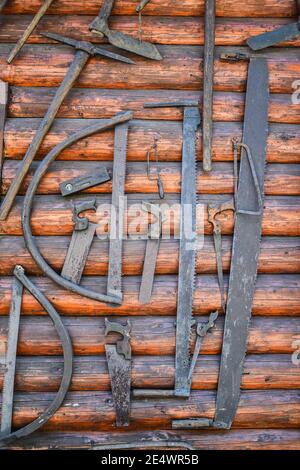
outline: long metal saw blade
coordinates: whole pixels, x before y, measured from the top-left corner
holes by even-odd
[[[248,160],[242,156],[240,167],[239,182],[233,243],[227,307],[226,311],[221,362],[217,395],[214,426],[223,429],[229,429],[235,416],[240,397],[240,386],[247,342],[248,328],[251,316],[251,312],[257,274],[257,268],[261,237],[262,214],[254,215],[239,213],[239,206],[248,209],[257,206],[257,194],[252,178],[250,166]],[[243,135],[243,143],[248,145],[252,154],[262,196],[264,189],[264,177],[268,128],[268,104],[269,100],[268,79],[268,67],[266,59],[257,57],[250,60],[247,87]]]
[[[111,215],[110,239],[109,246],[109,262],[108,271],[107,294],[122,298],[122,253],[123,241],[124,219],[124,194],[126,167],[127,143],[129,122],[118,124],[115,128],[115,144],[114,151],[113,174],[112,199],[112,211],[115,211]]]
[[[23,286],[18,279],[14,278],[12,288],[12,298],[10,310],[8,330],[7,352],[6,353],[4,378],[3,382],[2,401],[1,426],[1,433],[10,434],[12,422],[13,405],[14,387],[15,377],[16,359],[20,317],[22,300]]]
[[[7,83],[0,80],[0,197],[2,193],[2,173],[4,156],[3,152],[4,148],[4,130],[7,111],[8,91],[8,85]]]
[[[300,36],[300,31],[298,23],[294,22],[278,28],[272,31],[268,32],[252,37],[247,40],[247,43],[250,48],[254,50],[260,50],[268,47],[273,46],[279,43],[287,41],[292,41]]]
[[[187,107],[184,109],[183,132],[182,165],[181,195],[180,244],[178,285],[177,308],[176,338],[175,379],[175,396],[189,396],[190,392],[189,369],[190,371],[190,339],[192,323],[193,297],[195,281],[196,247],[196,213],[197,193],[196,180],[197,176],[196,169],[196,133],[200,123],[200,115],[198,107]]]

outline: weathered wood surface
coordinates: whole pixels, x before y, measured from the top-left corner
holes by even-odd
[[[113,67],[111,60],[97,57],[90,60],[77,82],[77,86],[89,88],[164,89],[193,90],[201,90],[203,83],[203,47],[197,46],[170,46],[160,45],[159,49],[164,58],[163,61],[150,61],[139,56],[134,56],[135,66],[115,61]],[[25,86],[45,86],[50,87],[57,86],[61,83],[74,56],[73,49],[67,46],[51,45],[26,45],[19,57],[10,66],[5,62],[11,46],[0,44],[0,79],[7,81],[12,85]],[[270,79],[269,84],[271,93],[291,93],[294,82],[299,79],[300,70],[299,53],[297,49],[285,48],[272,48],[257,54],[262,55],[268,59]],[[244,53],[250,51],[245,47],[222,47],[218,46],[215,53],[214,76],[214,88],[218,91],[244,91],[246,86],[247,68],[247,61],[235,63],[225,63],[219,59],[221,53],[235,51]],[[126,55],[133,58],[133,54]]]
[[[259,273],[278,273],[295,274],[300,272],[300,242],[298,238],[288,237],[284,238],[270,237],[264,237],[262,241],[258,267]],[[5,276],[12,275],[15,265],[21,264],[29,275],[41,275],[42,273],[27,251],[23,237],[11,236],[1,236],[0,241],[0,275]],[[37,237],[36,242],[42,254],[57,272],[61,271],[70,242],[70,237],[53,236],[55,237]],[[102,241],[95,237],[83,272],[84,276],[102,276],[107,274],[108,260],[108,241]],[[142,274],[146,241],[142,240],[124,241],[123,268],[123,274],[128,276]],[[156,264],[156,274],[178,274],[179,240],[162,240]],[[212,237],[205,237],[203,249],[199,250],[197,258],[197,274],[203,274],[216,273],[216,259]],[[230,265],[232,238],[224,236],[222,241],[223,269],[228,273]]]
[[[240,4],[235,0],[217,0],[216,5],[216,12],[217,16],[234,17],[294,17],[296,14],[295,4],[294,0],[252,0],[249,2]],[[205,0],[152,0],[143,11],[143,15],[150,15],[159,16],[163,15],[182,16],[203,16],[204,12]],[[84,11],[82,5],[82,0],[57,0],[54,5],[49,8],[49,14],[62,14],[66,15],[73,14],[80,15],[84,14],[97,15],[102,4],[101,0],[84,0]],[[34,14],[41,4],[41,0],[28,0],[25,2],[21,0],[11,0],[7,4],[3,12],[8,14],[25,13]],[[135,10],[137,3],[131,0],[116,0],[112,13],[114,15],[136,15]]]
[[[35,196],[33,211],[31,219],[32,228],[34,235],[70,235],[73,230],[72,212],[71,203],[61,197],[48,195],[46,199],[42,196]],[[300,204],[299,197],[279,196],[276,198],[266,197],[265,201],[262,231],[264,236],[299,236],[300,232],[299,222]],[[142,196],[134,195],[128,195],[128,210],[124,212],[128,225],[127,235],[137,235],[136,227],[138,227],[139,235],[145,237],[148,229],[148,221],[147,214],[141,210],[141,200],[152,200],[154,196],[149,193]],[[21,218],[21,210],[24,197],[17,197],[13,208],[7,220],[0,223],[0,234],[5,235],[22,235]],[[199,233],[212,234],[212,227],[207,218],[206,204],[226,201],[228,196],[211,195],[211,196],[200,195],[198,209]],[[172,235],[179,232],[179,209],[176,205],[180,200],[174,196],[167,198],[171,206],[165,212],[166,219],[162,228]],[[227,235],[232,234],[234,217],[231,211],[226,211],[220,217],[222,224],[222,234]],[[104,195],[96,195],[97,205],[110,203],[112,197]],[[101,212],[90,214],[89,219],[96,224],[101,219]],[[79,196],[80,200],[89,199],[90,195]],[[78,199],[74,196],[73,200]]]
[[[154,16],[144,16],[142,23],[142,39],[156,44],[173,45],[204,45],[204,19],[197,17],[182,17],[162,16],[158,19]],[[236,46],[245,45],[248,38],[267,32],[291,22],[291,19],[266,18],[262,19],[252,18],[221,18],[216,21],[215,37],[217,46]],[[89,31],[89,24],[93,21],[93,16],[50,15],[46,14],[29,38],[27,44],[54,43],[54,41],[46,39],[39,33],[46,31],[73,37],[79,40],[83,37],[89,41],[97,43],[107,43],[106,39],[101,39],[99,35],[94,34]],[[0,31],[0,43],[15,43],[22,34],[32,19],[30,15],[9,15],[3,19]],[[132,16],[117,16],[111,18],[110,25],[112,29],[120,31],[138,39],[139,24],[138,15]],[[278,43],[278,46],[300,46],[300,38],[294,40]],[[173,7],[168,14],[172,13]]]
[[[247,350],[249,354],[286,354],[290,356],[297,350],[296,342],[300,340],[300,323],[297,317],[260,317],[254,316],[251,321],[250,326]],[[132,338],[131,343],[134,356],[160,356],[175,355],[175,318],[166,316],[156,317],[150,315],[123,317],[122,321],[130,320],[132,324]],[[62,354],[62,349],[60,341],[54,329],[50,319],[46,316],[21,315],[20,334],[18,346],[18,355],[27,356],[57,356]],[[117,334],[112,334],[105,338],[104,317],[67,316],[62,318],[70,334],[75,356],[82,356],[101,355],[105,354],[104,345],[109,342],[114,343],[118,338]],[[212,333],[206,336],[201,353],[208,355],[221,354],[223,326],[223,320],[220,316]],[[0,316],[0,355],[4,355],[7,338],[8,316]],[[192,334],[192,348],[195,341],[195,334]]]
[[[66,315],[94,315],[98,316],[109,315],[176,315],[177,276],[155,276],[152,299],[149,304],[140,305],[138,300],[140,277],[123,277],[124,300],[122,305],[117,307],[85,298],[83,302],[81,297],[60,288],[47,279],[38,277],[34,278],[35,283],[41,291],[45,293],[57,311]],[[300,280],[298,275],[259,275],[257,282],[253,305],[253,315],[300,315]],[[220,298],[217,277],[212,275],[197,275],[194,298],[194,309],[195,315],[206,315],[220,308]],[[2,277],[0,281],[0,296],[1,300],[0,315],[7,315],[11,299],[11,277]],[[38,315],[44,313],[43,309],[26,291],[23,297],[22,311],[28,315]],[[104,292],[106,288],[106,277],[90,277],[83,278],[82,285],[92,290]],[[225,281],[227,286],[227,277]]]
[[[274,390],[270,391],[243,391],[236,417],[233,424],[233,428],[246,428],[250,429],[255,427],[285,429],[297,429],[300,425],[299,390]],[[155,430],[170,429],[172,419],[182,419],[203,417],[213,419],[215,407],[215,391],[192,391],[190,398],[186,400],[181,398],[136,400],[131,402],[131,418],[130,425],[126,430]],[[115,426],[115,415],[114,406],[110,392],[69,392],[63,405],[42,429],[57,431],[61,430],[68,431],[74,430],[105,431],[112,431]],[[15,394],[14,407],[13,426],[20,427],[35,419],[47,406],[54,396],[54,392],[44,393],[36,392],[28,393],[18,392]]]
[[[84,90],[76,88],[71,91],[58,112],[58,118],[90,118],[95,119],[112,117],[116,113],[121,111],[125,108],[134,111],[134,119],[182,120],[184,111],[180,108],[144,108],[144,103],[163,101],[194,100],[200,102],[200,109],[202,105],[202,92],[197,91],[173,90],[143,90],[139,91],[133,90],[90,89]],[[43,117],[55,93],[55,88],[29,87],[15,87],[10,88],[10,98],[8,112],[10,118],[26,118]],[[233,122],[241,122],[243,118],[245,94],[232,92],[214,92],[214,100],[213,117],[214,121]],[[271,94],[269,105],[269,122],[279,123],[300,124],[300,119],[299,105],[291,102],[291,94]]]
[[[187,442],[196,449],[203,450],[279,450],[300,450],[300,431],[295,429],[281,430],[283,429],[265,429],[259,430],[251,429],[247,430],[243,429],[234,429],[230,431],[220,431],[212,433],[211,431],[199,431],[195,432],[187,431],[134,432],[113,432],[107,433],[82,431],[80,432],[45,432],[34,435],[24,439],[20,442],[16,441],[7,447],[11,449],[43,450],[50,449],[92,449],[96,446],[108,446],[112,444],[123,444],[135,442],[151,441],[158,442],[169,440],[183,441]],[[158,448],[153,446],[153,451]],[[179,445],[178,450],[183,449]],[[162,443],[161,448],[164,448]]]
[[[241,386],[242,390],[253,390],[258,389],[262,390],[283,389],[300,389],[300,367],[292,364],[290,355],[249,355],[245,362]],[[63,359],[59,357],[23,357],[17,359],[17,364],[15,384],[15,390],[25,392],[54,392],[59,388],[63,367]],[[153,357],[134,357],[132,364],[132,388],[174,388],[174,358],[169,356]],[[75,357],[70,391],[106,391],[111,389],[110,378],[108,373],[106,356],[99,357]],[[216,356],[208,356],[200,355],[194,372],[192,386],[192,390],[215,390],[217,386],[219,364],[220,358]],[[0,388],[2,385],[5,366],[0,364]]]
[[[101,163],[95,162],[78,163],[70,162],[55,162],[43,179],[36,194],[61,194],[59,185],[70,178],[93,174],[98,169],[104,166],[113,174],[113,162],[105,162]],[[272,164],[267,166],[265,182],[265,195],[300,195],[300,165]],[[233,165],[229,163],[217,163],[210,173],[204,172],[199,164],[197,178],[197,190],[199,194],[232,194],[234,189]],[[126,167],[125,193],[155,193],[157,189],[157,183],[155,178],[149,179],[147,173],[147,163],[129,163]],[[161,180],[163,184],[165,193],[180,193],[181,183],[181,163],[170,163],[166,166],[164,162],[159,163]],[[2,195],[6,193],[16,175],[20,162],[14,161],[6,161],[3,171]],[[112,189],[112,180],[84,191],[86,193],[111,193]],[[22,185],[19,194],[24,194],[38,165],[33,164]],[[156,175],[156,168],[154,163],[152,173]]]
[[[134,120],[130,123],[129,132],[127,161],[146,161],[146,152],[153,145],[154,139],[158,138],[158,146],[159,160],[167,162],[180,161],[182,144],[182,122],[147,121]],[[287,124],[270,124],[267,151],[267,158],[269,163],[300,163],[299,149],[300,145],[300,126]],[[62,152],[57,160],[91,160],[104,161],[113,159],[113,149],[114,135],[112,130],[92,136],[77,143]],[[38,127],[39,119],[8,119],[6,123],[4,142],[5,144],[4,150],[6,159],[22,159]],[[242,138],[242,123],[216,122],[214,126],[213,147],[213,161],[233,161],[232,142],[233,137]],[[44,156],[56,145],[78,130],[96,122],[92,119],[57,119],[42,144],[37,156],[38,160]],[[202,160],[202,141],[200,131],[196,149],[198,158]]]

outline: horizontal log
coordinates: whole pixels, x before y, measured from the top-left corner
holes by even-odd
[[[158,18],[154,16],[145,16],[142,21],[142,39],[156,44],[173,45],[204,45],[204,19],[197,17],[182,17],[162,16]],[[244,46],[248,38],[270,31],[292,22],[290,19],[275,19],[271,18],[257,19],[244,18],[240,19],[232,18],[222,18],[216,20],[215,37],[216,46]],[[83,39],[97,43],[103,43],[108,42],[89,31],[89,26],[94,16],[83,16],[45,15],[35,30],[28,39],[28,44],[56,43],[52,40],[45,39],[40,33],[46,31],[73,37],[78,40]],[[29,15],[8,15],[2,22],[0,33],[0,43],[15,43],[33,18]],[[139,19],[137,14],[133,16],[116,16],[111,18],[110,23],[111,28],[137,38],[139,37]],[[280,43],[276,46],[300,46],[300,38]]]
[[[259,273],[277,273],[295,274],[300,272],[300,265],[299,254],[300,246],[298,238],[288,237],[283,238],[263,237],[261,244],[258,269]],[[26,249],[23,237],[7,236],[2,236],[0,242],[0,275],[5,276],[12,275],[16,264],[21,264],[29,275],[41,275],[42,273]],[[56,271],[61,272],[71,237],[56,237],[37,237],[36,241],[42,254]],[[124,241],[123,260],[123,274],[127,276],[142,274],[146,241],[142,240]],[[107,274],[108,266],[108,242],[94,239],[83,273],[86,276],[102,276]],[[156,266],[156,274],[178,274],[179,240],[161,240]],[[205,237],[203,248],[198,252],[196,269],[198,274],[205,274],[216,273],[216,259],[213,241],[211,237]],[[222,250],[223,270],[228,272],[230,267],[232,241],[230,237],[222,237]]]
[[[132,277],[123,278],[124,301],[121,306],[116,307],[85,298],[62,289],[45,278],[34,278],[34,282],[42,292],[44,292],[59,312],[66,315],[157,315],[175,315],[176,311],[177,283],[177,276],[157,276],[155,279],[150,303],[141,305],[138,301],[138,295],[140,284],[140,278]],[[253,315],[300,315],[300,280],[298,275],[260,275],[257,280],[253,306]],[[220,308],[220,295],[216,276],[202,275],[196,277],[194,299],[194,311],[196,315],[207,314]],[[1,277],[0,282],[0,296],[1,300],[0,315],[8,315],[11,299],[11,291],[12,277]],[[22,309],[24,314],[37,315],[45,313],[40,305],[32,296],[25,292],[23,299]],[[82,285],[89,289],[104,292],[106,288],[106,277],[84,277]]]
[[[134,121],[129,124],[129,132],[127,158],[130,161],[146,161],[146,153],[156,138],[159,156],[160,161],[180,161],[182,150],[182,124],[178,122],[146,121]],[[300,125],[270,124],[267,149],[267,160],[271,163],[300,163],[299,151],[300,141]],[[73,145],[61,153],[57,160],[95,160],[100,161],[113,160],[113,130],[92,136]],[[6,158],[13,159],[22,159],[38,127],[39,119],[7,119],[5,129],[4,150]],[[233,161],[232,142],[233,137],[242,138],[242,123],[224,123],[216,122],[214,126],[213,145],[213,161]],[[44,140],[36,158],[41,159],[56,145],[76,131],[94,123],[96,120],[86,119],[57,119]],[[198,159],[202,160],[202,145],[201,130],[197,142],[197,151]],[[110,112],[110,116],[116,113]]]
[[[297,349],[297,342],[300,338],[300,327],[298,318],[286,317],[254,317],[250,321],[247,349],[248,354],[287,354],[291,356]],[[170,355],[175,355],[175,322],[173,317],[131,316],[130,320],[132,324],[131,343],[133,355],[153,356]],[[18,356],[57,356],[62,354],[61,343],[48,316],[21,316],[20,331],[18,345]],[[62,319],[70,334],[72,341],[75,356],[100,355],[105,353],[104,347],[105,343],[115,343],[118,338],[118,334],[111,334],[105,338],[105,326],[103,317],[96,318],[83,316],[77,317],[63,317]],[[205,338],[201,352],[207,355],[220,354],[222,348],[223,328],[224,320],[220,316],[213,330]],[[6,349],[8,328],[8,316],[0,316],[0,355],[4,357]],[[191,348],[195,343],[195,331],[191,337]],[[126,317],[121,320],[126,321],[130,317]]]
[[[294,0],[253,0],[247,3],[237,4],[236,0],[217,0],[216,5],[216,12],[217,16],[248,17],[296,17],[296,12]],[[159,16],[163,15],[182,16],[204,16],[205,0],[152,0],[143,11],[143,15],[148,15]],[[84,0],[84,10],[82,4],[82,0],[57,0],[54,5],[50,7],[47,13],[52,14],[61,14],[68,15],[73,14],[80,15],[84,14],[97,15],[102,4],[101,0]],[[10,0],[2,11],[6,14],[35,14],[41,3],[40,0],[28,0],[25,2],[21,0]],[[114,15],[136,15],[135,9],[137,3],[130,0],[116,0],[112,13]]]
[[[144,103],[160,101],[170,101],[187,100],[202,101],[202,93],[197,91],[167,90],[154,90],[150,91],[144,90],[139,91],[133,90],[117,90],[88,89],[82,90],[77,88],[72,90],[59,110],[58,117],[63,118],[109,118],[116,113],[121,111],[125,108],[134,111],[134,119],[183,120],[183,108],[144,108]],[[10,88],[10,99],[8,111],[9,118],[28,118],[43,117],[55,93],[55,88],[15,87]],[[214,121],[233,122],[241,122],[243,118],[245,97],[245,93],[223,92],[214,92],[213,117]],[[279,123],[300,124],[300,119],[299,105],[292,102],[290,94],[271,94],[269,104],[269,122]]]
[[[50,196],[36,196],[31,219],[32,230],[35,235],[70,235],[75,227],[72,218],[72,207],[71,202],[66,200],[61,197],[48,195]],[[262,232],[266,236],[299,236],[300,232],[299,221],[299,214],[300,210],[299,197],[265,197]],[[141,208],[141,200],[152,200],[157,196],[156,192],[155,195],[145,194],[139,196],[128,194],[127,203],[128,208],[125,216],[128,238],[145,238],[148,231],[148,216]],[[169,234],[179,237],[179,198],[172,195],[166,199],[169,205],[165,206],[164,215],[166,219],[163,223],[163,238],[169,238]],[[21,218],[21,210],[24,198],[19,195],[6,221],[0,221],[0,235],[22,235]],[[211,196],[199,195],[198,212],[197,220],[200,234],[204,232],[206,235],[212,233],[212,227],[207,218],[207,203],[218,203],[228,200],[228,196],[210,195]],[[111,204],[111,196],[97,195],[96,200],[98,207],[97,214],[93,213],[89,218],[95,223],[101,222],[97,229],[97,235],[101,234],[106,228],[109,219],[105,214],[107,210],[107,204]],[[222,223],[222,234],[227,235],[232,234],[234,221],[233,211],[226,211],[219,216]],[[89,195],[76,196],[71,200],[91,200],[90,194]]]
[[[163,89],[198,90],[202,88],[203,76],[203,47],[193,46],[168,46],[160,45],[158,47],[164,59],[160,61],[150,61],[140,56],[134,56],[135,65],[131,65],[108,59],[99,57],[91,59],[77,81],[77,87],[96,88],[110,88],[117,89],[126,87],[128,89]],[[58,86],[64,77],[70,64],[74,57],[74,52],[69,46],[51,45],[28,45],[23,48],[22,52],[10,66],[5,62],[11,46],[7,44],[0,44],[0,79],[7,82],[11,85],[26,86],[45,86],[49,87]],[[266,57],[268,61],[270,91],[276,93],[291,93],[293,89],[293,83],[299,79],[300,70],[299,53],[297,49],[285,48],[276,48],[258,53],[258,56]],[[248,66],[247,61],[232,63],[225,63],[219,59],[221,52],[240,52],[244,53],[249,50],[244,47],[222,47],[218,46],[215,53],[214,76],[214,87],[216,91],[232,91],[236,92],[245,90]],[[126,54],[133,58],[133,54]]]
[[[7,446],[7,448],[16,450],[79,449],[89,450],[99,446],[106,446],[108,449],[111,445],[120,446],[130,444],[138,443],[139,448],[146,441],[145,449],[149,451],[149,441],[154,442],[153,449],[157,449],[159,445],[162,450],[166,441],[186,442],[194,448],[200,450],[300,450],[300,431],[295,429],[289,429],[285,430],[277,429],[263,429],[259,430],[251,429],[235,429],[228,431],[220,431],[216,432],[211,430],[194,432],[186,431],[132,432],[113,432],[107,433],[82,431],[78,432],[48,432],[34,433],[34,436],[30,436],[21,440],[17,440]],[[183,448],[178,444],[178,450]]]
[[[241,390],[300,389],[300,367],[292,363],[290,355],[269,355],[265,356],[253,355],[246,357],[241,385]],[[57,357],[23,357],[17,359],[17,366],[15,384],[15,391],[28,392],[54,392],[59,388],[63,367],[63,358]],[[132,364],[132,388],[170,389],[174,388],[174,358],[169,356],[155,357],[133,357]],[[70,391],[110,391],[110,380],[105,356],[99,357],[75,357]],[[192,390],[215,390],[217,386],[220,358],[216,356],[206,356],[200,355],[195,368],[192,385]],[[4,364],[0,365],[0,389],[3,385]]]
[[[153,145],[154,139],[158,139],[159,160],[170,161],[177,161],[181,160],[182,138],[182,124],[178,122],[144,121],[131,121],[130,126],[127,157],[129,161],[146,161],[146,151]],[[300,143],[300,134],[299,125],[271,124],[268,139],[267,156],[268,162],[285,163],[300,163],[298,147]],[[101,133],[79,142],[67,149],[59,156],[58,160],[70,159],[75,160],[113,160],[113,131]],[[5,136],[5,154],[8,159],[22,159],[31,141],[38,126],[39,120],[35,119],[8,119],[6,123]],[[213,151],[213,161],[232,161],[232,137],[241,138],[242,128],[241,123],[223,123],[217,122],[214,126]],[[51,148],[76,131],[95,122],[91,119],[57,119],[44,141],[37,156],[39,160],[52,149]],[[202,159],[202,145],[201,132],[199,132],[199,139],[197,139],[197,158]]]
[[[294,429],[300,427],[299,391],[275,390],[277,391],[252,391],[242,392],[237,414],[233,424],[233,428],[277,428]],[[129,430],[148,430],[171,429],[171,420],[203,417],[212,419],[214,415],[216,393],[211,391],[193,391],[189,399],[172,398],[168,399],[160,399],[134,400],[131,404],[131,412]],[[110,392],[69,392],[63,405],[47,423],[43,426],[43,430],[68,431],[68,430],[109,431],[113,430],[115,426],[115,412]],[[27,424],[37,417],[49,404],[54,397],[55,393],[40,393],[36,392],[26,393],[17,392],[14,396],[13,426],[17,428]]]
[[[71,178],[92,174],[99,169],[99,162],[91,162],[77,163],[71,162],[55,162],[43,179],[37,191],[39,195],[61,194],[59,184]],[[300,165],[286,165],[274,164],[267,166],[265,181],[265,195],[300,195]],[[233,165],[228,163],[217,163],[209,174],[203,171],[202,166],[198,165],[197,182],[197,194],[233,194],[234,186]],[[156,169],[155,162],[151,169],[152,177],[148,177],[146,163],[129,163],[126,168],[125,193],[153,193],[157,192]],[[158,166],[165,193],[180,193],[181,183],[181,163],[159,163]],[[6,160],[2,176],[2,194],[6,193],[14,178],[19,166],[19,162]],[[112,180],[84,191],[86,193],[108,194],[112,192]],[[38,164],[33,164],[18,194],[24,194],[26,191]],[[113,162],[103,162],[112,175]]]

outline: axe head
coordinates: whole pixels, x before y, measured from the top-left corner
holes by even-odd
[[[60,35],[55,33],[44,32],[40,33],[45,37],[68,45],[73,47],[78,50],[82,50],[92,56],[97,55],[102,55],[102,56],[116,60],[130,64],[134,64],[134,61],[126,57],[120,55],[101,48],[95,46],[91,43],[86,41],[78,41],[74,39],[66,37]]]

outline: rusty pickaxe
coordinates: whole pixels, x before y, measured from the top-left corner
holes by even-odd
[[[29,147],[13,181],[7,192],[0,209],[0,220],[5,220],[9,213],[15,198],[26,175],[37,153],[44,138],[51,126],[62,103],[74,84],[87,62],[90,56],[98,55],[121,61],[126,63],[133,64],[133,61],[120,55],[95,46],[89,42],[79,41],[53,33],[41,33],[46,37],[74,47],[76,51],[75,56],[71,64],[65,77],[57,90],[52,102],[49,107],[47,112],[42,120],[36,133]]]
[[[152,43],[141,41],[121,32],[110,29],[108,25],[108,19],[111,13],[114,4],[114,0],[104,0],[104,1],[97,18],[93,20],[89,27],[90,31],[98,34],[102,37],[105,36],[111,44],[118,48],[123,49],[141,56],[156,60],[161,60],[162,57],[157,48]]]

